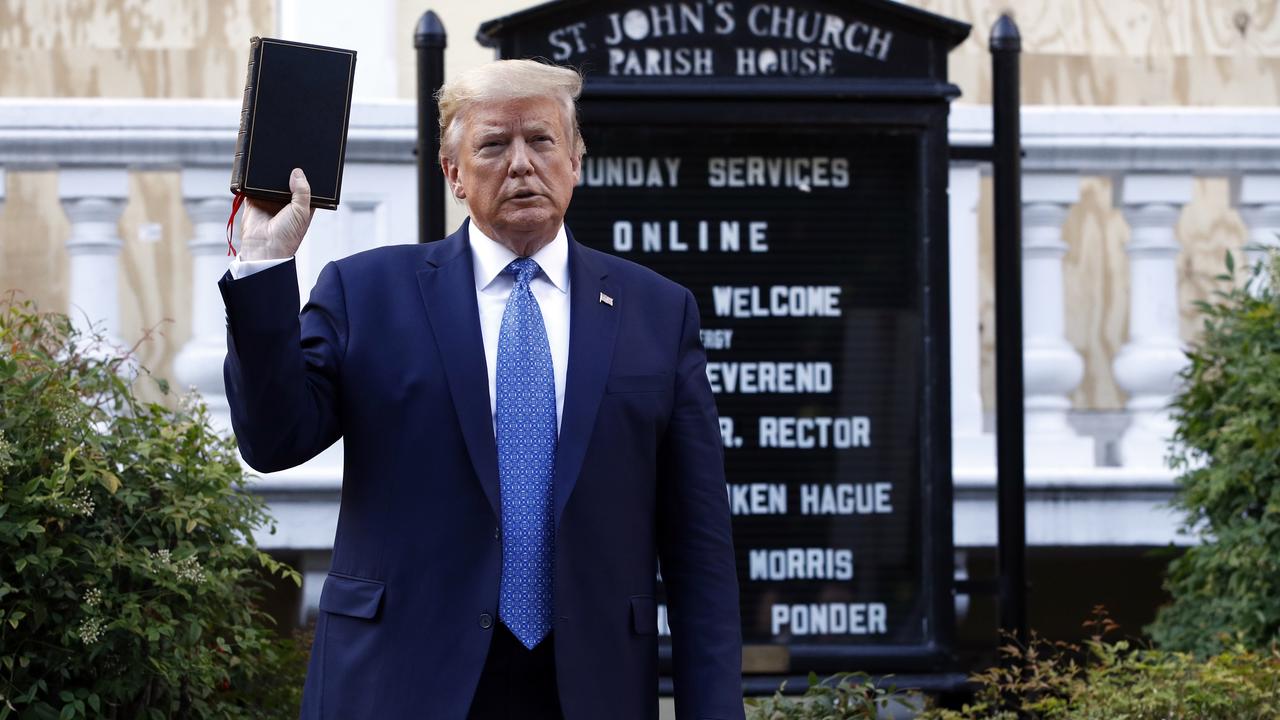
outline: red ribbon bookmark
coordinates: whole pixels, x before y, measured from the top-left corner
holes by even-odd
[[[240,192],[235,192],[231,213],[227,225],[226,234],[228,246],[228,256],[232,256],[237,254],[232,241],[232,235],[234,219],[245,198],[244,194]]]

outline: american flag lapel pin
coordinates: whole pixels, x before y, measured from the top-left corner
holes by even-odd
[[[599,297],[599,302],[607,305],[611,307],[613,306],[614,302],[613,298],[603,292],[600,292]]]

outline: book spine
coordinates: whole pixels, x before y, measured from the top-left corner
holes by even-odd
[[[235,147],[230,188],[234,192],[241,192],[247,173],[248,153],[248,139],[256,95],[257,68],[260,58],[262,45],[260,38],[255,36],[250,39],[251,46],[238,132]]]

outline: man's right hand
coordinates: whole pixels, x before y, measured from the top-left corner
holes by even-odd
[[[294,255],[300,245],[314,213],[314,208],[310,207],[311,189],[303,171],[296,167],[291,173],[289,184],[292,197],[288,204],[245,198],[246,208],[241,230],[242,242],[238,257],[244,261],[290,258]]]

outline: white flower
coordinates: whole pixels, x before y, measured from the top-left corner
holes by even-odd
[[[88,490],[82,488],[71,500],[71,509],[78,514],[86,516],[91,516],[95,510],[95,505]]]
[[[175,574],[178,579],[198,585],[204,583],[206,578],[204,571],[198,560],[194,555],[175,562],[172,558],[171,552],[167,549],[160,549],[152,553],[152,557],[164,567]]]
[[[175,573],[181,579],[199,585],[205,581],[205,575],[203,570],[196,557],[192,556],[180,561],[174,565]]]
[[[93,587],[86,591],[85,592],[82,599],[85,604],[91,608],[96,607],[102,603],[102,594],[100,588]]]
[[[78,635],[85,645],[90,645],[96,642],[101,638],[103,627],[101,619],[96,617],[91,617],[83,621],[78,630]]]
[[[187,414],[194,414],[202,398],[196,385],[189,385],[187,391],[178,397],[178,403],[181,410]]]
[[[76,414],[72,411],[70,407],[63,406],[55,409],[55,420],[57,424],[65,428],[74,425],[77,419]]]
[[[14,446],[4,438],[3,430],[0,430],[0,472],[5,472],[11,467],[17,463],[13,458],[12,453]]]

